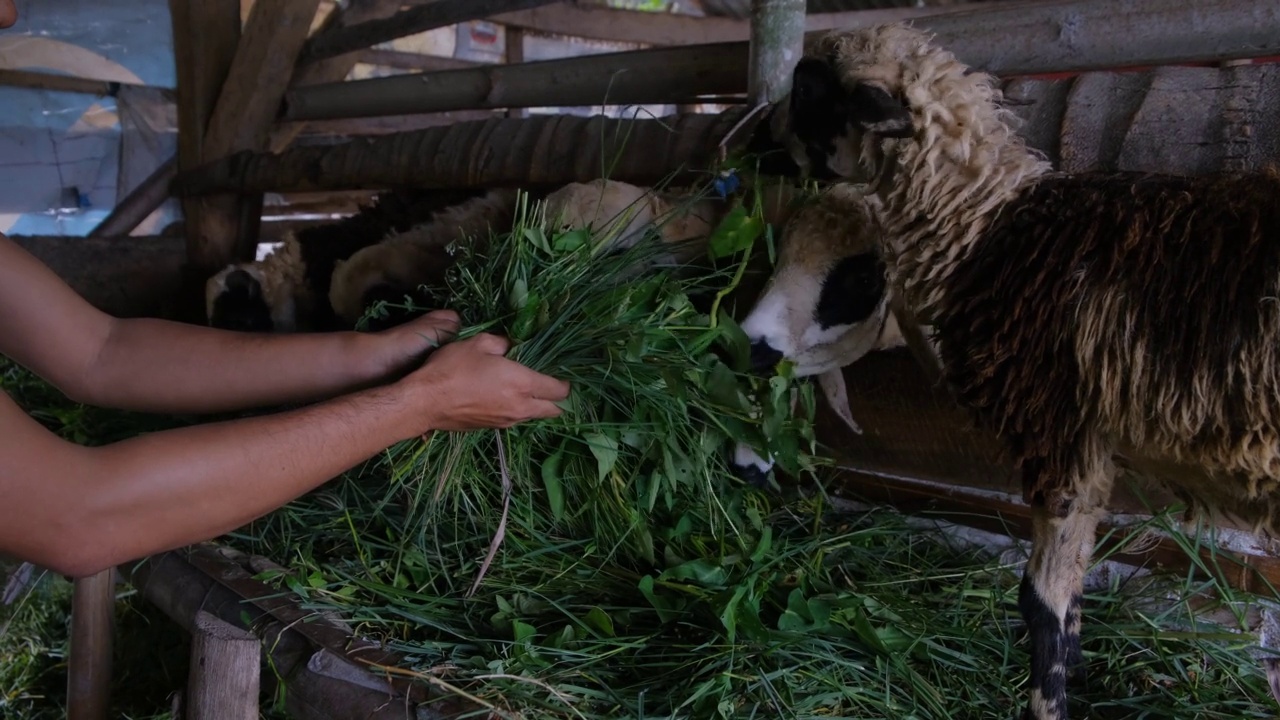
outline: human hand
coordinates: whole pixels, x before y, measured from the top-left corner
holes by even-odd
[[[460,324],[459,314],[450,310],[436,310],[405,323],[380,332],[366,335],[379,345],[375,354],[381,366],[381,374],[396,376],[420,364],[427,354],[453,339],[457,334]]]
[[[400,381],[410,387],[410,397],[425,410],[426,429],[451,431],[487,428],[506,428],[532,419],[557,417],[562,411],[555,403],[569,397],[569,384],[536,372],[504,356],[511,345],[507,339],[489,334],[480,334],[468,339],[452,342],[433,353],[424,366]]]

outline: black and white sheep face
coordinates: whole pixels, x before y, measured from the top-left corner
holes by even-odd
[[[870,81],[843,82],[833,60],[810,56],[802,59],[794,69],[791,93],[773,115],[773,134],[786,145],[794,161],[811,177],[818,179],[842,179],[858,183],[870,182],[876,177],[880,158],[872,151],[880,138],[904,138],[912,136],[913,124],[909,111],[880,85]]]
[[[291,332],[296,326],[294,303],[291,298],[276,303],[273,307],[268,294],[264,292],[264,279],[257,267],[250,265],[229,265],[206,282],[206,318],[211,327],[242,332]]]

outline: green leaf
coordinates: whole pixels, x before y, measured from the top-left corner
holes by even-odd
[[[588,433],[584,438],[597,462],[598,474],[598,480],[603,480],[613,469],[617,462],[619,456],[618,449],[618,441],[601,433]]]
[[[553,518],[556,522],[561,522],[564,517],[564,497],[560,471],[565,452],[563,444],[560,449],[542,463],[541,474],[547,496],[548,504],[551,510]]]
[[[693,580],[704,586],[715,588],[722,587],[727,579],[727,572],[722,566],[704,558],[699,558],[668,569],[660,575],[660,579],[681,580]]]
[[[542,229],[537,227],[525,227],[523,234],[526,239],[537,248],[545,253],[550,254],[551,249],[547,241],[546,236]]]
[[[748,249],[765,228],[761,220],[749,214],[740,203],[723,218],[712,234],[709,243],[709,252],[712,259],[720,259]]]
[[[584,619],[585,623],[600,633],[607,637],[615,637],[616,635],[613,622],[609,615],[599,607],[592,607]]]
[[[589,243],[591,236],[589,232],[585,229],[576,229],[557,235],[552,242],[554,252],[559,253],[570,253],[576,251],[585,246]]]

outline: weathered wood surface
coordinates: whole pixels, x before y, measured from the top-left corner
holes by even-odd
[[[362,63],[399,69],[425,71],[436,71],[474,67],[480,63],[458,58],[440,56],[409,52],[379,49],[368,49],[358,53],[358,60]]]
[[[403,187],[436,188],[480,188],[506,185],[549,186],[607,176],[636,183],[654,183],[681,167],[691,172],[706,171],[717,151],[717,145],[741,118],[741,110],[715,115],[687,115],[659,120],[618,120],[598,116],[587,118],[565,115],[479,121],[358,140],[331,146],[293,148],[279,155],[242,154],[175,181],[174,190],[182,194],[229,190],[308,192],[326,190]]]
[[[75,579],[73,590],[70,645],[67,672],[67,720],[108,720],[114,643],[115,569],[109,568],[94,575]]]
[[[335,617],[301,609],[293,600],[283,597],[279,591],[253,578],[254,573],[278,568],[260,558],[247,557],[206,543],[188,549],[158,554],[138,563],[121,566],[120,570],[145,599],[190,632],[197,614],[204,611],[234,626],[253,630],[271,660],[271,670],[262,674],[263,689],[272,694],[283,681],[287,713],[298,720],[433,720],[463,716],[478,709],[455,698],[442,697],[435,689],[397,677],[385,676],[372,669],[379,665],[399,666],[405,662],[401,656],[385,651],[375,642],[353,635],[349,627]]]
[[[245,155],[181,176],[174,184],[179,192],[204,193],[234,189],[288,191],[392,187],[406,184],[430,188],[479,187],[489,184],[559,183],[599,176],[605,160],[621,149],[612,178],[649,183],[680,167],[702,169],[725,132],[743,116],[740,108],[714,116],[684,115],[675,120],[621,120],[541,117],[518,120],[490,120],[367,139],[321,148],[298,148],[277,156]],[[1013,79],[1005,83],[1008,104],[1026,121],[1020,131],[1032,145],[1067,170],[1108,169],[1201,173],[1216,168],[1257,168],[1280,161],[1280,65],[1260,64],[1217,68],[1171,67],[1132,73],[1089,73],[1064,80]]]
[[[248,18],[209,121],[201,152],[202,160],[224,157],[239,151],[259,151],[266,148],[270,130],[299,53],[316,16],[320,0],[257,0]],[[257,242],[257,218],[261,216],[262,196],[257,193],[243,197],[232,195],[205,198],[204,212],[186,224],[191,266],[207,275],[234,261],[251,259]]]
[[[807,0],[806,10],[809,14],[863,11],[868,7],[876,6],[890,10],[905,9],[909,6],[923,5],[929,9],[971,5],[976,3],[962,0],[898,0]],[[750,16],[752,0],[692,0],[708,16],[745,19]]]
[[[182,289],[186,252],[184,239],[180,237],[124,236],[93,238],[46,236],[10,236],[12,240],[46,264],[75,291],[100,310],[119,317],[175,316],[174,304]]]
[[[25,70],[0,69],[0,86],[76,93],[114,97],[125,83],[87,78],[52,74]]]
[[[1059,72],[1079,72],[1191,62],[1211,62],[1280,54],[1280,4],[1265,0],[1205,0],[1197,4],[1176,0],[1120,0],[1104,3],[1075,0],[1050,0],[1032,3],[993,3],[974,10],[921,17],[911,22],[935,35],[936,41],[969,64],[1008,77]],[[348,117],[491,107],[547,105],[572,106],[611,104],[677,104],[697,95],[746,93],[749,43],[733,42],[615,53],[532,63],[525,66],[446,71],[399,78],[377,78],[340,84],[295,89],[288,95],[286,114],[290,119]]]
[[[201,609],[196,615],[191,626],[192,635],[190,667],[186,698],[187,707],[186,720],[257,720],[259,716],[259,697],[261,666],[261,645],[259,639],[246,629],[229,623]]]
[[[482,19],[498,13],[527,9],[560,1],[556,0],[435,0],[437,1],[410,8],[385,19],[371,20],[350,26],[323,31],[308,43],[299,61],[304,64],[335,57],[403,37],[472,20]]]

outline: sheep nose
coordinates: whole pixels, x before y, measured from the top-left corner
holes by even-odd
[[[783,359],[783,353],[770,346],[764,339],[753,341],[750,347],[750,362],[752,371],[758,373],[770,371]]]

